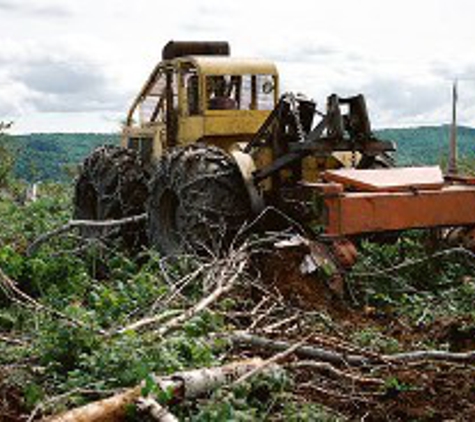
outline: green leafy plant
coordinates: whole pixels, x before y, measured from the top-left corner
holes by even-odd
[[[352,340],[360,346],[369,348],[376,351],[390,354],[391,353],[395,353],[400,351],[401,347],[396,339],[386,336],[379,331],[374,328],[367,328],[355,332],[351,337]]]
[[[283,411],[282,398],[286,389],[290,387],[290,380],[283,371],[277,371],[267,374],[262,374],[254,378],[250,381],[231,388],[231,389],[224,388],[213,393],[210,398],[201,407],[197,414],[192,415],[182,414],[186,418],[190,416],[190,419],[194,421],[205,421],[209,422],[228,421],[248,421],[263,420],[268,416],[272,414],[278,414]]]
[[[402,381],[396,377],[393,376],[386,379],[385,382],[384,386],[387,394],[401,393],[402,392],[412,391],[416,388],[414,386],[408,383]]]

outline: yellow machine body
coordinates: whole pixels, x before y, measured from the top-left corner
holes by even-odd
[[[270,148],[262,148],[253,154],[251,159],[238,153],[247,142],[253,138],[275,107],[280,96],[278,70],[274,63],[259,59],[239,59],[224,55],[184,55],[164,60],[157,65],[135,99],[128,113],[122,134],[122,146],[137,149],[145,162],[156,162],[168,149],[196,142],[201,142],[218,146],[235,157],[246,181],[250,176],[251,170],[262,168],[275,161]],[[315,181],[322,170],[341,167],[344,161],[337,157],[321,158],[309,156],[303,160],[303,176],[306,181]],[[215,80],[225,81],[225,94],[235,102],[231,106],[227,103],[216,106],[211,105]],[[273,183],[270,179],[261,184],[261,189],[269,190]]]

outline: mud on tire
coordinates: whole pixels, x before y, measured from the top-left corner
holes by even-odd
[[[195,144],[173,150],[163,156],[159,162],[150,183],[150,195],[147,203],[149,243],[163,253],[170,254],[191,251],[201,253],[222,251],[227,247],[250,214],[250,201],[239,168],[232,158],[219,148],[200,144]]]
[[[147,175],[144,170],[141,162],[135,151],[121,147],[108,145],[99,147],[90,154],[83,163],[82,170],[76,181],[73,204],[73,214],[75,219],[94,220],[103,220],[118,219],[141,214],[145,211],[145,203],[148,195],[147,184]],[[88,228],[83,229],[81,235],[88,237],[104,236],[121,237],[126,247],[137,247],[146,241],[145,223],[135,223],[118,228],[97,230]]]

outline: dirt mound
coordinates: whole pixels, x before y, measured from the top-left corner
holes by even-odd
[[[475,420],[475,392],[473,381],[475,377],[475,366],[424,361],[417,364],[400,364],[372,368],[370,375],[384,382],[376,389],[344,380],[336,380],[310,370],[298,370],[294,372],[298,395],[304,402],[317,402],[352,420],[379,421],[439,421],[443,420],[460,421]],[[462,352],[475,350],[475,320],[471,317],[443,318],[425,326],[417,325],[389,310],[373,309],[352,306],[349,302],[335,295],[328,283],[322,277],[302,274],[300,266],[307,251],[296,248],[290,248],[276,251],[261,258],[260,266],[263,280],[267,286],[278,291],[285,302],[294,307],[307,311],[318,311],[327,313],[338,328],[338,332],[344,335],[340,340],[351,341],[352,334],[360,330],[379,333],[388,339],[394,339],[401,351],[417,350],[429,344],[435,349]],[[369,375],[364,368],[350,371],[363,376]],[[290,342],[297,340],[288,338]]]
[[[450,351],[459,352],[475,350],[475,321],[473,317],[458,317],[454,318],[447,318],[433,322],[427,329],[430,334],[438,343],[447,345]]]
[[[25,415],[25,410],[23,400],[23,396],[22,392],[11,386],[6,384],[1,380],[2,374],[0,374],[0,421],[5,422],[18,422],[26,420]]]
[[[475,420],[475,391],[473,387],[474,368],[462,367],[455,366],[443,365],[426,365],[415,368],[401,368],[385,369],[379,376],[386,379],[386,386],[378,391],[372,391],[360,388],[357,384],[330,383],[327,379],[313,376],[308,373],[300,373],[297,378],[300,386],[297,391],[309,401],[318,402],[346,416],[351,420],[380,421],[406,421],[410,420],[427,421],[439,421],[443,420],[460,421]]]
[[[336,314],[341,317],[348,316],[352,313],[351,309],[338,295],[332,288],[330,280],[320,277],[314,273],[306,275],[302,273],[301,266],[307,253],[304,247],[278,249],[269,254],[262,254],[259,258],[258,264],[264,284],[275,289],[291,304],[301,309],[310,311],[315,309],[327,311],[332,314]]]

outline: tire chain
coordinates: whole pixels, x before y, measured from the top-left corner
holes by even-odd
[[[75,212],[75,217],[104,220],[109,219],[117,219],[140,214],[144,212],[144,205],[148,195],[147,184],[147,175],[144,170],[142,164],[135,151],[128,149],[110,145],[106,145],[95,149],[84,162],[82,172],[76,182],[76,196],[74,200]],[[114,236],[117,231],[128,245],[137,246],[145,240],[143,224],[134,223],[129,226],[124,226],[117,230],[102,231],[99,235]],[[80,197],[87,191],[87,185],[91,186],[95,194],[91,204]],[[83,234],[87,236],[92,234],[90,230],[85,230]],[[88,207],[96,209],[84,209]]]
[[[172,249],[181,246],[173,243],[188,244],[190,249],[195,249],[199,243],[207,244],[212,243],[216,237],[226,237],[226,233],[234,232],[248,216],[248,202],[244,186],[242,190],[239,189],[240,173],[237,167],[230,157],[222,150],[216,147],[199,144],[194,144],[173,150],[162,158],[157,167],[157,171],[150,182],[151,194],[148,205],[151,242],[167,253]],[[179,204],[176,211],[175,220],[179,234],[179,239],[171,240],[165,238],[171,235],[167,228],[160,227],[159,221],[164,219],[159,209],[161,199],[167,189],[171,191],[176,195]]]

